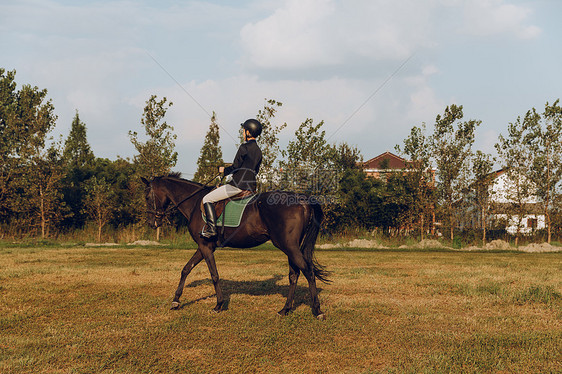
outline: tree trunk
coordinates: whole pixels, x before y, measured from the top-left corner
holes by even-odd
[[[453,204],[449,205],[449,211],[450,215],[449,219],[450,227],[450,238],[451,242],[453,242],[454,236],[454,222],[453,209],[452,205]]]
[[[422,211],[420,219],[420,231],[421,241],[425,240],[424,239],[424,215]]]
[[[98,242],[101,243],[101,235],[102,231],[103,221],[101,214],[101,210],[98,210],[98,220],[97,218],[98,224]]]
[[[41,186],[40,188],[40,204],[41,224],[41,228],[42,236],[41,234],[42,239],[45,239],[45,233],[46,223],[45,212],[44,201],[43,190]]]
[[[482,246],[484,247],[486,243],[486,228],[485,213],[485,209],[486,208],[482,207],[481,216],[481,221],[483,232],[482,242]]]
[[[432,208],[432,223],[431,232],[433,237],[435,234],[435,219],[436,221],[435,214],[435,210],[433,205]]]
[[[547,223],[547,241],[549,245],[551,242],[551,226],[550,215],[548,214],[548,210],[545,210],[545,216]]]

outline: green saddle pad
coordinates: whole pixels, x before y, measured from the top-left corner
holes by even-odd
[[[246,207],[256,195],[252,195],[242,199],[238,200],[229,201],[226,205],[224,210],[220,217],[218,217],[217,222],[217,226],[221,226],[230,227],[237,227],[240,225],[241,219]],[[203,217],[206,221],[204,214]]]

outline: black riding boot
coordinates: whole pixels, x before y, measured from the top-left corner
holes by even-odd
[[[217,235],[216,226],[216,215],[214,205],[214,203],[204,203],[204,207],[207,223],[204,227],[201,236],[205,238],[210,239]]]

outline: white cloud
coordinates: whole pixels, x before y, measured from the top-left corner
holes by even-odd
[[[433,75],[438,73],[439,71],[438,67],[433,64],[431,64],[424,66],[422,69],[422,75],[424,76],[428,76]]]
[[[529,17],[532,13],[531,9],[523,6],[505,3],[503,0],[471,0],[465,2],[463,7],[464,23],[461,31],[469,35],[482,36],[489,36],[503,34],[513,35],[521,39],[531,39],[536,37],[541,33],[541,29],[537,26],[528,24]]]
[[[421,46],[431,45],[428,35],[432,28],[430,17],[431,4],[412,0],[396,2],[365,0],[339,1],[334,0],[286,0],[268,17],[260,21],[245,25],[240,34],[242,45],[246,53],[244,62],[247,66],[269,69],[304,69],[322,66],[336,66],[355,62],[359,59],[378,61],[386,59],[395,60],[402,60],[410,55]]]
[[[328,41],[332,38],[323,34],[329,25],[335,9],[333,1],[329,0],[288,0],[270,16],[254,24],[248,24],[242,28],[240,34],[243,46],[248,54],[248,62],[253,65],[267,68],[271,67],[285,69],[309,67],[313,66],[334,64],[335,52]]]
[[[437,114],[444,109],[446,105],[443,100],[439,98],[434,90],[428,85],[421,85],[413,89],[415,90],[410,96],[410,104],[407,111],[407,117],[410,121],[419,126],[424,121],[430,125],[434,124],[431,121],[435,118]]]
[[[431,0],[427,1],[407,0],[398,1],[368,0],[285,0],[268,16],[256,22],[248,23],[240,31],[241,45],[245,53],[242,62],[247,69],[260,69],[286,71],[293,70],[307,70],[325,67],[347,67],[351,69],[382,61],[396,61],[403,60],[418,50],[435,47],[447,37],[460,33],[480,37],[507,34],[523,39],[535,38],[542,30],[530,22],[531,8],[508,3],[502,0]],[[460,17],[462,25],[454,24]]]

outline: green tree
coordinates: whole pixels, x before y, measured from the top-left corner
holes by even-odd
[[[63,158],[68,168],[71,169],[82,168],[91,165],[94,159],[94,155],[87,140],[87,132],[86,125],[80,120],[78,111],[77,110],[75,116],[71,125],[71,129],[64,145]]]
[[[174,128],[166,123],[164,120],[165,115],[169,107],[173,105],[172,102],[167,103],[165,96],[162,100],[158,101],[156,95],[152,95],[146,104],[141,122],[148,138],[146,142],[141,142],[136,132],[129,132],[129,136],[138,153],[134,158],[134,162],[137,170],[137,176],[131,183],[132,190],[137,191],[142,191],[142,187],[140,187],[140,177],[151,179],[156,176],[167,175],[176,164],[178,155],[175,150],[175,140],[177,137],[173,132]],[[135,206],[142,206],[142,201],[144,198],[141,193],[137,195]],[[160,236],[160,226],[156,234],[158,240]],[[138,211],[138,219],[140,220],[141,211]]]
[[[331,158],[331,162],[334,168],[339,172],[343,172],[347,170],[362,170],[363,157],[360,151],[357,147],[349,145],[348,143],[344,142],[334,146],[333,146],[331,150],[332,154]]]
[[[551,243],[552,233],[552,225],[551,214],[558,189],[562,176],[562,109],[559,104],[559,98],[551,105],[547,102],[542,116],[533,108],[527,112],[524,120],[527,133],[525,138],[526,142],[530,147],[530,154],[532,158],[532,162],[529,174],[529,179],[536,188],[536,194],[539,199],[546,220],[547,236],[548,243]]]
[[[40,90],[30,85],[23,85],[19,91],[15,81],[15,71],[10,71],[0,68],[0,221],[8,222],[15,211],[22,211],[22,207],[17,206],[22,200],[17,198],[13,184],[15,181],[20,186],[27,181],[27,175],[19,175],[16,181],[14,176],[28,165],[33,157],[37,157],[39,151],[43,150],[47,135],[55,125],[56,118],[51,100],[47,100],[47,89]]]
[[[372,227],[374,214],[379,217],[378,213],[380,193],[370,186],[374,180],[367,178],[361,167],[362,155],[358,149],[344,142],[336,146],[332,146],[328,155],[327,165],[332,165],[326,170],[319,169],[316,173],[316,189],[313,193],[321,195],[319,201],[323,203],[323,209],[325,218],[324,225],[329,231],[345,231],[357,227],[367,228]],[[359,197],[360,192],[366,192],[365,196]],[[358,199],[353,203],[354,198]]]
[[[218,167],[224,164],[221,147],[220,146],[220,132],[219,127],[216,121],[216,114],[213,112],[209,129],[205,137],[203,146],[200,151],[200,155],[197,161],[197,170],[194,176],[194,180],[201,183],[205,183],[218,174]]]
[[[71,211],[71,213],[65,220],[63,224],[68,228],[82,228],[87,218],[84,212],[83,199],[84,194],[83,187],[83,182],[88,179],[93,175],[93,166],[95,161],[95,157],[88,142],[86,125],[80,119],[80,118],[77,110],[71,125],[71,129],[64,143],[63,158],[66,169],[66,176],[63,182],[63,187],[64,201]]]
[[[367,178],[361,167],[362,156],[358,149],[344,142],[338,145],[328,143],[325,132],[322,128],[325,122],[314,123],[312,119],[306,119],[295,132],[295,137],[289,141],[286,149],[282,151],[283,159],[279,164],[282,171],[281,180],[281,188],[314,195],[318,202],[323,203],[323,208],[325,215],[324,226],[331,231],[345,230],[355,227],[372,227],[380,218],[380,194],[378,188],[379,182]]]
[[[485,245],[486,241],[486,236],[487,222],[491,204],[491,202],[494,192],[491,187],[494,180],[493,176],[491,174],[494,163],[494,157],[479,150],[475,153],[472,164],[473,183],[471,184],[472,194],[477,211],[478,211],[480,224],[482,231],[482,245]]]
[[[136,169],[134,164],[129,160],[118,157],[118,160],[110,160],[106,158],[95,158],[90,176],[95,176],[98,180],[104,179],[106,183],[110,185],[115,196],[113,213],[109,222],[114,228],[138,224],[141,219],[139,212],[144,212],[145,207],[144,196],[144,183],[136,183]],[[138,186],[141,190],[134,190]]]
[[[461,210],[459,206],[454,204],[457,201],[461,201],[468,186],[468,174],[470,157],[472,153],[471,149],[475,136],[475,129],[482,121],[471,120],[462,122],[463,114],[463,107],[453,104],[445,109],[444,114],[437,116],[433,135],[431,139],[433,156],[436,162],[438,178],[437,185],[437,192],[443,213],[443,217],[450,230],[450,239],[453,240],[454,233],[457,217]]]
[[[266,104],[264,106],[263,110],[259,110],[256,118],[262,125],[262,133],[259,138],[259,143],[262,154],[262,162],[260,167],[259,180],[260,184],[269,186],[274,185],[278,177],[277,170],[275,163],[280,153],[279,138],[279,133],[287,126],[286,122],[280,125],[272,124],[272,120],[275,116],[282,103],[272,99],[266,100]]]
[[[349,168],[344,171],[339,179],[337,195],[337,199],[327,204],[325,211],[325,224],[327,229],[331,232],[343,232],[356,230],[357,228],[368,229],[375,227],[387,227],[391,224],[388,215],[386,215],[384,209],[385,187],[383,183],[378,179],[367,177],[363,170],[356,168]]]
[[[173,132],[174,128],[165,122],[164,118],[168,108],[174,104],[171,102],[167,103],[165,96],[162,100],[158,101],[156,95],[152,95],[146,104],[141,122],[148,138],[146,142],[142,142],[139,138],[137,132],[129,131],[129,136],[131,141],[138,153],[134,159],[136,165],[140,176],[150,179],[156,176],[168,174],[176,164],[178,155],[175,150],[175,141],[177,137]]]
[[[418,203],[416,199],[418,192],[418,186],[408,174],[400,171],[393,171],[386,175],[383,204],[383,211],[387,219],[384,227],[385,233],[392,234],[393,231],[398,234],[408,234],[415,230],[416,222],[422,227],[422,222],[419,216]]]
[[[410,160],[407,170],[400,172],[402,182],[406,184],[405,189],[412,194],[406,203],[408,207],[404,218],[409,222],[418,222],[421,240],[423,240],[426,229],[426,222],[432,222],[435,206],[435,187],[434,172],[432,168],[431,161],[430,139],[425,135],[426,129],[424,123],[420,128],[415,126],[411,129],[409,137],[404,140],[403,148],[397,145],[396,150]]]
[[[107,182],[104,177],[99,177],[93,176],[93,177],[84,182],[85,197],[84,202],[84,212],[97,224],[97,236],[98,242],[101,242],[103,228],[110,220],[115,208],[115,193],[110,183]]]
[[[39,227],[42,239],[47,237],[52,229],[68,214],[68,210],[63,201],[62,188],[62,181],[65,175],[65,171],[61,155],[61,146],[60,142],[53,142],[47,149],[37,149],[37,153],[30,158],[29,162],[22,166],[23,176],[13,183],[18,187],[18,205],[21,210],[22,216],[28,223],[29,227]]]
[[[527,127],[519,116],[516,121],[508,125],[508,131],[505,137],[500,134],[498,138],[498,142],[495,146],[507,178],[507,184],[502,194],[498,194],[498,200],[505,202],[498,209],[509,217],[511,222],[515,222],[516,226],[516,245],[518,245],[520,237],[524,217],[529,213],[531,198],[535,193],[535,189],[527,177],[532,164],[532,159],[531,150],[528,141]]]
[[[324,120],[315,125],[312,119],[306,119],[295,132],[295,138],[288,142],[287,148],[282,153],[284,159],[280,164],[282,171],[282,183],[290,189],[298,192],[315,193],[324,193],[324,185],[317,182],[323,180],[326,173],[331,173],[333,165],[334,146],[328,143],[326,139],[325,132],[322,128]]]

